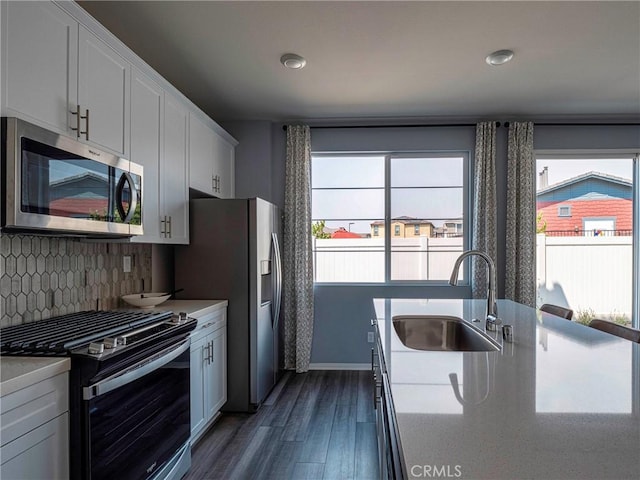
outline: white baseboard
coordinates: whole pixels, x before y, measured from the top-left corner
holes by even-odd
[[[371,370],[371,364],[367,363],[310,363],[309,368],[311,370]]]

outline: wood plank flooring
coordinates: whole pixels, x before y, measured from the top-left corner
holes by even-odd
[[[372,381],[370,371],[311,371],[304,374],[286,373],[256,414],[224,414],[192,450],[192,467],[184,480],[287,480],[375,480],[379,477],[375,417],[372,402]]]

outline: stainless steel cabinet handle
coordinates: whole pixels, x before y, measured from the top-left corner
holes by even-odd
[[[210,363],[213,363],[214,360],[213,355],[214,346],[214,342],[213,340],[209,342],[210,346],[210,351],[209,349],[210,355]]]
[[[209,349],[210,345],[209,343],[205,345],[207,346],[203,346],[203,350],[207,352],[206,355],[203,356],[203,362],[205,362],[206,361],[208,365],[210,362],[210,356]]]
[[[85,119],[85,130],[84,132],[80,132],[80,134],[84,134],[87,141],[89,141],[89,109],[85,109],[85,116],[82,117],[79,115],[80,118]]]
[[[172,217],[170,216],[168,216],[167,224],[168,226],[168,232],[167,234],[168,238],[172,238]]]
[[[71,114],[76,116],[76,125],[75,127],[71,127],[71,130],[75,131],[77,136],[77,138],[79,138],[81,133],[80,130],[80,122],[81,118],[80,109],[80,105],[76,105],[76,111],[70,111]]]

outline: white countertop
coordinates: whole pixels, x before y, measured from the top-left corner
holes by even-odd
[[[639,479],[640,473],[640,345],[506,300],[498,300],[498,316],[514,327],[514,343],[504,343],[501,353],[413,351],[403,345],[392,326],[391,319],[396,314],[443,314],[461,317],[468,321],[485,316],[486,300],[447,300],[373,299],[388,372],[407,473],[410,478],[427,478],[443,472],[461,479]],[[456,399],[449,374],[457,374],[462,398]],[[501,335],[487,331],[502,344]],[[484,330],[483,322],[473,324]]]
[[[14,357],[2,356],[0,359],[0,396],[4,396],[59,374],[69,371],[70,367],[70,359],[62,357]]]
[[[193,317],[198,318],[228,306],[228,300],[169,300],[155,307],[154,311],[172,311],[177,314],[177,313],[184,312]]]

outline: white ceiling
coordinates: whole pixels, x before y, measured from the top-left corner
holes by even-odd
[[[302,2],[186,1],[80,1],[82,6],[215,120],[262,119],[270,120],[435,117],[485,117],[570,116],[631,117],[640,115],[640,1],[522,2],[445,1],[433,2],[306,1]],[[496,68],[486,65],[485,58],[491,51],[510,48],[516,53],[512,62]],[[301,71],[286,70],[278,61],[281,55],[292,51],[307,58],[307,66]]]

